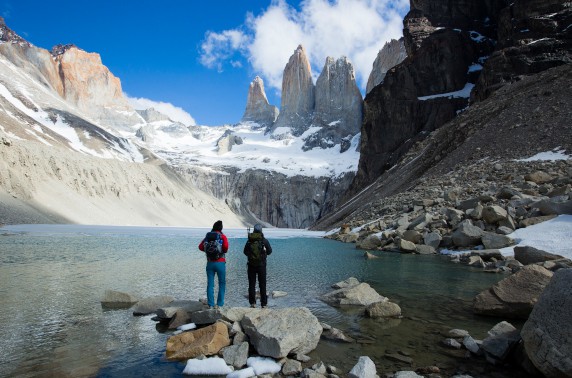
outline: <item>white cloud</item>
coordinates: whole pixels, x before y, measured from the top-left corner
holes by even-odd
[[[300,9],[293,8],[284,0],[279,0],[274,2],[260,15],[247,15],[244,26],[218,33],[208,32],[203,44],[201,62],[208,67],[218,68],[236,52],[240,53],[247,59],[255,73],[263,77],[267,86],[280,90],[282,82],[282,74],[287,61],[299,44],[303,45],[308,55],[315,77],[321,71],[327,56],[338,58],[346,55],[354,65],[358,85],[364,89],[375,58],[385,42],[401,37],[403,25],[402,20],[409,7],[409,0],[305,0],[300,5]],[[240,42],[230,49],[232,38],[233,33],[238,33]]]
[[[217,68],[218,71],[222,71],[222,63],[232,57],[236,51],[241,51],[248,39],[246,35],[241,31],[237,29],[233,30],[226,30],[220,33],[210,31],[206,33],[205,39],[201,45],[201,52],[200,63],[209,68]],[[236,62],[231,64],[236,67]]]
[[[183,109],[179,107],[175,106],[170,103],[154,101],[149,99],[143,98],[137,98],[129,97],[126,93],[126,96],[131,105],[137,110],[143,110],[153,108],[158,111],[166,115],[173,121],[179,122],[187,126],[196,125],[195,119],[187,112]]]

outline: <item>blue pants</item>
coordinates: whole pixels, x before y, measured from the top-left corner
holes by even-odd
[[[210,307],[214,307],[214,277],[216,273],[218,279],[218,283],[219,287],[216,305],[220,307],[224,306],[224,300],[226,284],[226,262],[207,262],[206,268],[207,278],[207,300]]]

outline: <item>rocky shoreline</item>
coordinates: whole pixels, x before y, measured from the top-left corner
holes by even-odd
[[[166,343],[165,356],[167,360],[187,362],[183,375],[224,375],[230,378],[258,376],[288,376],[322,378],[350,377],[354,378],[397,377],[472,377],[464,373],[448,375],[438,365],[416,366],[412,357],[403,351],[386,351],[384,357],[413,369],[379,373],[375,363],[369,356],[360,356],[357,361],[353,361],[351,370],[347,371],[308,356],[321,341],[350,344],[361,343],[338,329],[320,321],[306,307],[286,308],[265,308],[224,307],[219,309],[209,309],[204,300],[196,301],[178,301],[168,295],[139,299],[127,293],[107,290],[101,303],[105,309],[130,308],[134,316],[152,315],[159,331],[169,334]],[[569,282],[572,278],[572,269],[560,269],[553,273],[533,262],[491,288],[494,293],[510,292],[520,298],[520,303],[509,296],[509,307],[523,309],[523,301],[528,301],[528,311],[524,310],[528,319],[520,331],[508,321],[501,321],[491,328],[484,339],[479,340],[462,329],[450,329],[442,334],[441,346],[461,360],[488,365],[487,371],[511,369],[522,376],[555,376],[548,371],[570,373],[570,358],[566,356],[571,344],[566,341],[567,327],[555,324],[568,324],[572,317]],[[332,285],[332,291],[319,298],[334,307],[347,306],[362,308],[365,317],[387,320],[403,318],[400,307],[378,293],[367,284],[352,277]],[[550,278],[536,290],[520,291],[523,282],[530,282],[530,276],[521,272],[546,270]],[[554,360],[549,350],[558,341],[560,357]],[[510,281],[520,273],[520,285]],[[480,302],[477,296],[475,306]]]

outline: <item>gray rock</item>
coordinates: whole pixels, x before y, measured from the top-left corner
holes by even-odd
[[[548,261],[562,259],[563,257],[529,246],[514,246],[514,258],[520,262],[525,265]]]
[[[442,341],[443,345],[444,345],[447,347],[454,349],[461,349],[462,345],[458,341],[453,338],[448,338]]]
[[[287,292],[275,290],[276,291],[272,291],[271,296],[272,294],[272,298],[278,298],[283,297],[288,295],[288,293]]]
[[[482,217],[484,221],[490,224],[495,224],[507,218],[508,214],[505,209],[497,205],[491,205],[483,208]]]
[[[138,302],[133,308],[133,315],[138,316],[151,314],[156,312],[160,308],[165,306],[174,301],[174,298],[170,296],[154,296],[152,297],[144,298]]]
[[[360,284],[335,290],[322,296],[321,299],[325,302],[333,306],[348,305],[367,306],[370,304],[377,302],[385,301],[388,299],[377,293],[368,283],[360,283]]]
[[[377,378],[377,371],[374,362],[367,356],[361,356],[356,364],[351,370],[348,375],[351,378]]]
[[[515,243],[513,239],[505,235],[489,232],[483,232],[481,239],[482,243],[486,249],[498,249],[502,248],[507,247]]]
[[[436,251],[434,247],[427,245],[419,244],[421,245],[416,245],[416,252],[419,254],[427,255],[428,254],[436,254]]]
[[[364,251],[364,257],[367,259],[376,259],[380,257],[378,256],[366,251],[365,253]]]
[[[404,239],[411,242],[416,244],[420,243],[423,238],[422,234],[419,232],[415,230],[408,230],[404,232],[403,231],[402,238]]]
[[[552,198],[548,200],[542,200],[530,206],[538,209],[542,215],[551,215],[572,214],[572,200],[562,201],[556,201]]]
[[[263,310],[245,314],[241,322],[242,327],[249,338],[251,344],[256,350],[258,354],[275,358],[282,358],[291,353],[307,353],[316,348],[322,332],[322,328],[318,320],[307,308],[302,307],[300,308],[289,308],[274,310]]]
[[[101,298],[101,303],[102,307],[109,308],[128,308],[138,302],[138,298],[131,294],[123,292],[111,290],[106,290],[102,299]]]
[[[351,343],[355,342],[356,341],[352,338],[348,336],[342,331],[337,328],[331,327],[328,329],[324,329],[322,333],[322,337],[330,340],[342,342]]]
[[[469,334],[468,331],[461,329],[452,329],[447,332],[447,336],[451,337],[452,338],[462,338],[468,335]]]
[[[355,286],[359,284],[361,282],[354,277],[349,277],[349,278],[343,281],[338,282],[332,285],[331,287],[335,289],[340,289]]]
[[[469,335],[466,335],[463,339],[462,343],[464,347],[472,353],[475,354],[479,354],[480,352],[480,347],[478,343]]]
[[[452,233],[452,240],[454,245],[460,247],[466,247],[475,245],[479,245],[481,242],[481,237],[483,232],[480,228],[475,226],[469,221],[464,221],[466,222],[461,223],[457,229]]]
[[[497,228],[496,232],[499,234],[503,235],[507,235],[511,234],[514,230],[515,229],[505,226],[501,226]]]
[[[381,241],[379,237],[375,234],[372,234],[361,240],[356,243],[356,248],[360,249],[369,250],[374,250],[381,246]]]
[[[368,317],[375,318],[396,317],[401,315],[401,310],[400,306],[392,302],[388,301],[379,302],[373,303],[367,306],[365,312]]]
[[[440,233],[436,231],[433,231],[424,235],[424,244],[432,247],[436,249],[438,248],[441,242],[442,238]]]
[[[418,375],[416,372],[412,371],[399,371],[392,375],[392,378],[424,378],[424,376],[422,375]]]
[[[552,279],[545,289],[523,327],[521,333],[527,355],[533,363],[535,367],[548,377],[572,377],[572,337],[570,337],[570,326],[572,322],[572,269],[561,269],[556,271]]]
[[[517,272],[506,278],[500,281],[491,288],[482,292],[476,296],[473,302],[473,308],[476,313],[484,315],[499,316],[510,318],[515,318],[526,319],[529,315],[542,292],[552,277],[553,273],[546,269],[537,265],[529,265],[524,267]]]
[[[196,311],[191,314],[191,321],[196,324],[199,325],[213,324],[218,320],[223,318],[221,312],[213,309],[207,309],[209,310]]]
[[[527,181],[531,181],[537,184],[541,184],[546,183],[552,181],[553,177],[549,174],[543,171],[536,171],[531,173],[524,176],[525,180]]]
[[[494,326],[488,333],[488,336],[483,341],[481,347],[485,353],[489,362],[496,363],[504,361],[511,351],[520,340],[520,335],[518,330],[508,322],[504,321]]]
[[[416,252],[416,245],[413,243],[404,239],[399,239],[398,242],[398,247],[400,251],[408,253],[412,253]]]
[[[283,366],[282,370],[282,374],[286,376],[298,375],[302,370],[302,366],[301,362],[296,360],[290,359],[287,358],[284,363]]]
[[[237,369],[239,369],[246,365],[248,356],[249,346],[249,342],[243,342],[238,345],[231,345],[226,347],[221,350],[223,358],[227,364],[232,366]]]

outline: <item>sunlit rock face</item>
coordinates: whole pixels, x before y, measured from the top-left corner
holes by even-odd
[[[315,107],[312,125],[321,129],[305,139],[304,149],[311,149],[316,147],[329,148],[341,143],[341,152],[345,151],[349,145],[350,139],[360,131],[362,119],[363,103],[362,97],[355,80],[353,65],[345,56],[336,60],[329,56],[316,83],[315,98]]]
[[[256,123],[265,128],[271,127],[278,117],[279,112],[276,106],[270,105],[265,92],[263,80],[257,76],[251,83],[249,87],[246,109],[241,120],[242,123],[249,122]]]
[[[283,128],[287,128],[294,136],[299,136],[305,132],[310,126],[315,103],[315,88],[312,80],[312,76],[310,64],[304,49],[300,44],[291,57],[284,70],[283,76],[281,102],[280,114],[272,128],[273,133],[277,129],[280,134]]]
[[[383,47],[379,52],[373,64],[372,70],[368,78],[366,89],[366,94],[370,92],[374,87],[382,82],[386,74],[389,70],[403,61],[407,56],[403,37],[398,40],[393,39],[390,41],[385,43]]]
[[[61,46],[57,45],[52,50],[52,54],[56,63],[63,86],[62,97],[104,125],[112,125],[118,129],[127,128],[138,123],[141,119],[123,95],[120,80],[111,73],[107,67],[103,65],[99,54],[86,52],[72,45]]]

